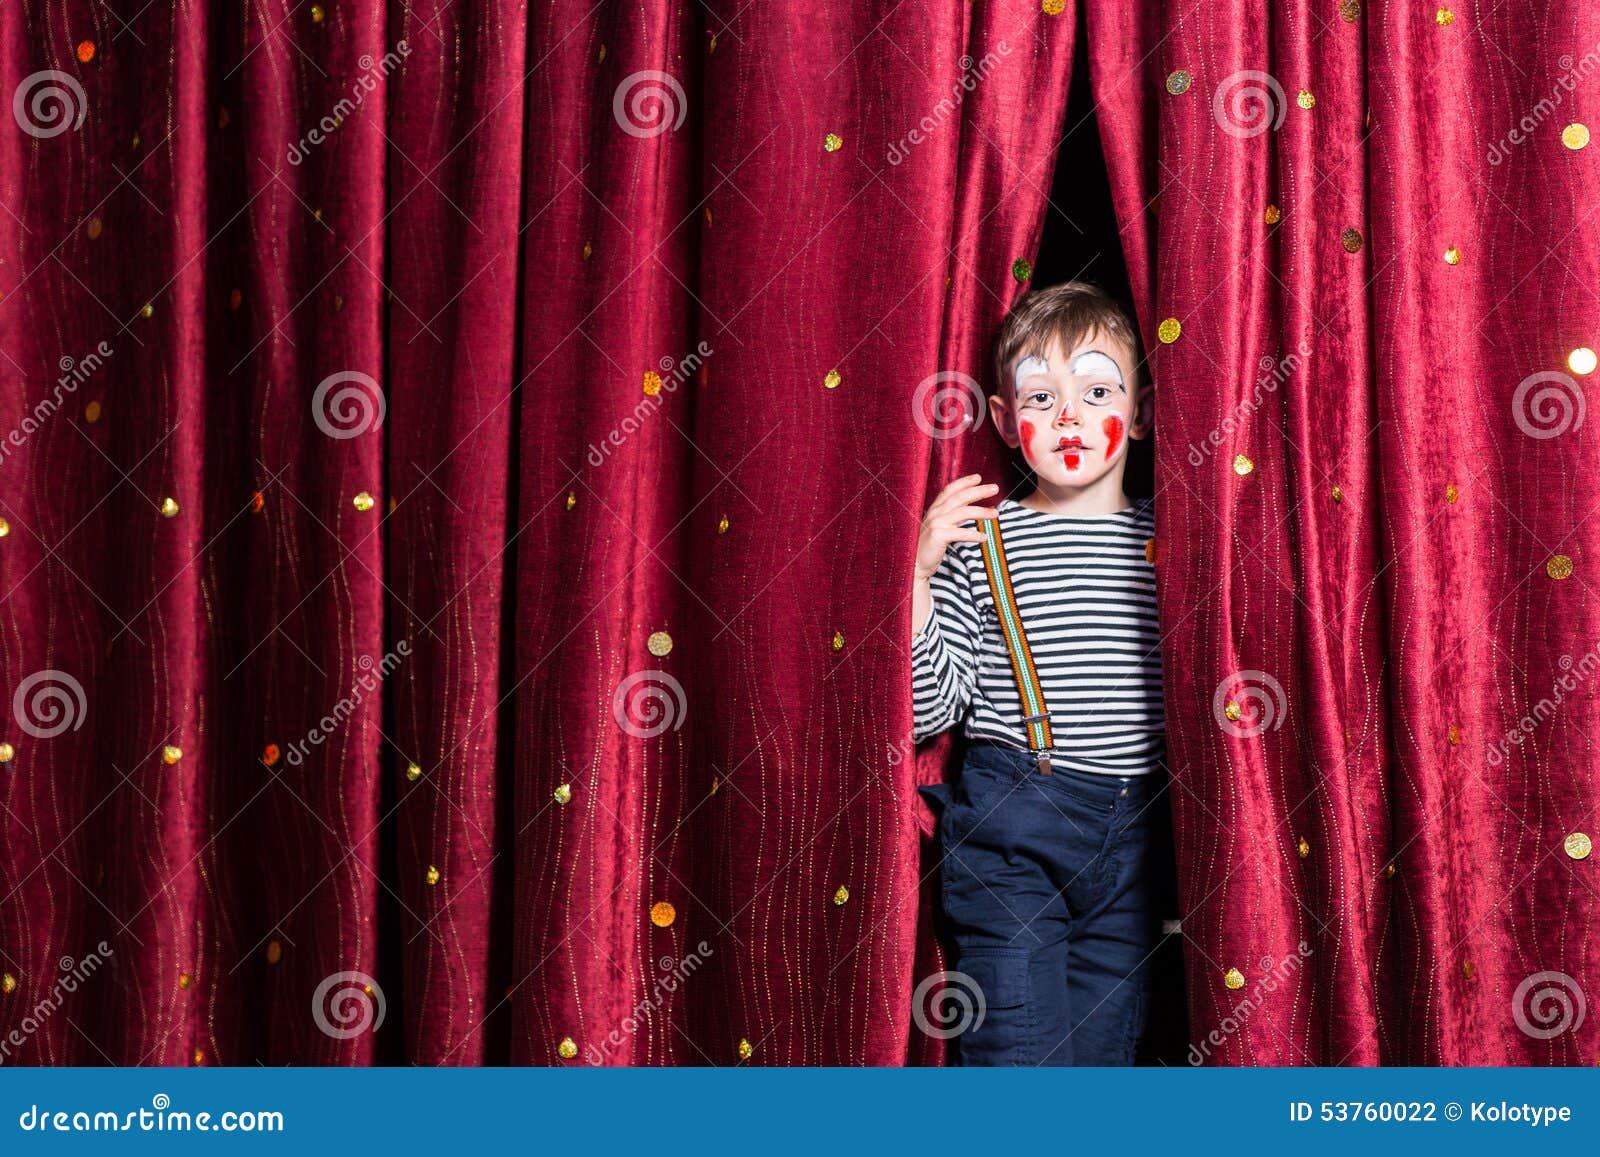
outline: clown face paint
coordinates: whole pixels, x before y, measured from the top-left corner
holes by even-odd
[[[1104,376],[1122,385],[1124,380],[1115,360],[1101,351],[1093,350],[1081,354],[1070,363],[1069,370],[1073,375],[1080,377]]]
[[[1017,391],[1021,392],[1025,380],[1034,376],[1047,375],[1050,371],[1049,361],[1043,357],[1029,356],[1018,362],[1014,372],[1014,385]]]
[[[1113,413],[1104,418],[1102,422],[1102,430],[1106,436],[1105,459],[1108,463],[1113,460],[1123,441],[1125,426],[1123,418],[1118,414]]]

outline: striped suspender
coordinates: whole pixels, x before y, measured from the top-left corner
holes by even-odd
[[[1053,745],[1048,711],[1015,599],[997,517],[977,520],[985,539],[982,545],[985,567],[991,591],[1005,638],[1022,704],[1027,714],[1022,718],[1028,730],[1030,748],[1035,751],[1047,751]],[[1049,766],[1041,760],[1041,770]]]

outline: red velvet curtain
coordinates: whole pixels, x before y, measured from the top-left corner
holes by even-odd
[[[0,789],[0,1027],[22,1035],[0,1060],[102,1063],[900,1063],[913,1056],[911,998],[918,951],[929,954],[909,712],[904,579],[929,473],[994,449],[959,434],[964,375],[980,377],[985,337],[1020,288],[1045,207],[1073,47],[1073,20],[1026,4],[744,9],[737,5],[343,1],[139,6],[29,0],[0,10],[4,92],[22,94],[1,133],[0,395],[8,424],[29,425],[0,465],[1,687],[14,707]]]
[[[1268,1064],[1594,1064],[1600,1037],[1586,1007],[1600,978],[1594,858],[1599,610],[1592,591],[1599,545],[1590,488],[1600,450],[1583,412],[1600,315],[1596,273],[1597,152],[1585,144],[1600,101],[1600,12],[1584,4],[1462,5],[1350,3],[1089,4],[1089,48],[1124,239],[1157,385],[1158,558],[1193,1062]]]
[[[0,8],[0,95],[16,95],[0,135],[1,683],[8,709],[0,769],[0,1019],[0,1063],[897,1063],[940,1056],[911,1017],[936,958],[915,783],[941,775],[946,750],[910,751],[905,572],[928,488],[973,464],[1001,465],[987,428],[964,419],[994,325],[1029,279],[1062,134],[1077,12],[1051,0],[814,8],[429,0],[153,5],[27,0]],[[1105,1],[1087,6],[1091,75],[1159,396],[1159,550],[1194,1037],[1214,1062],[1587,1061],[1594,1029],[1530,1036],[1513,1011],[1530,975],[1592,979],[1590,884],[1563,841],[1592,822],[1587,683],[1495,763],[1486,754],[1600,638],[1585,593],[1587,426],[1530,438],[1511,412],[1517,384],[1593,340],[1592,153],[1560,144],[1581,86],[1495,165],[1486,153],[1587,57],[1600,27],[1564,8],[1459,14],[1453,25],[1401,5],[1198,8]],[[1283,125],[1240,136],[1212,112],[1215,89],[1250,68],[1286,90]],[[1258,670],[1282,689],[1265,732],[1253,687],[1218,686]],[[1256,404],[1261,360],[1297,358]],[[1250,399],[1197,465],[1186,457]]]

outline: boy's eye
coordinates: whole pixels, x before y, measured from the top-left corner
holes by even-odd
[[[1054,398],[1049,392],[1039,391],[1028,396],[1025,400],[1024,404],[1036,408],[1046,408],[1052,404]]]
[[[1092,387],[1085,392],[1084,399],[1093,404],[1102,404],[1111,398],[1112,392],[1108,386],[1098,385]]]

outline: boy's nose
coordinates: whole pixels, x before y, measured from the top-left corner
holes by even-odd
[[[1064,400],[1062,407],[1058,414],[1057,421],[1058,425],[1066,424],[1078,421],[1079,415],[1073,403],[1069,400]]]

